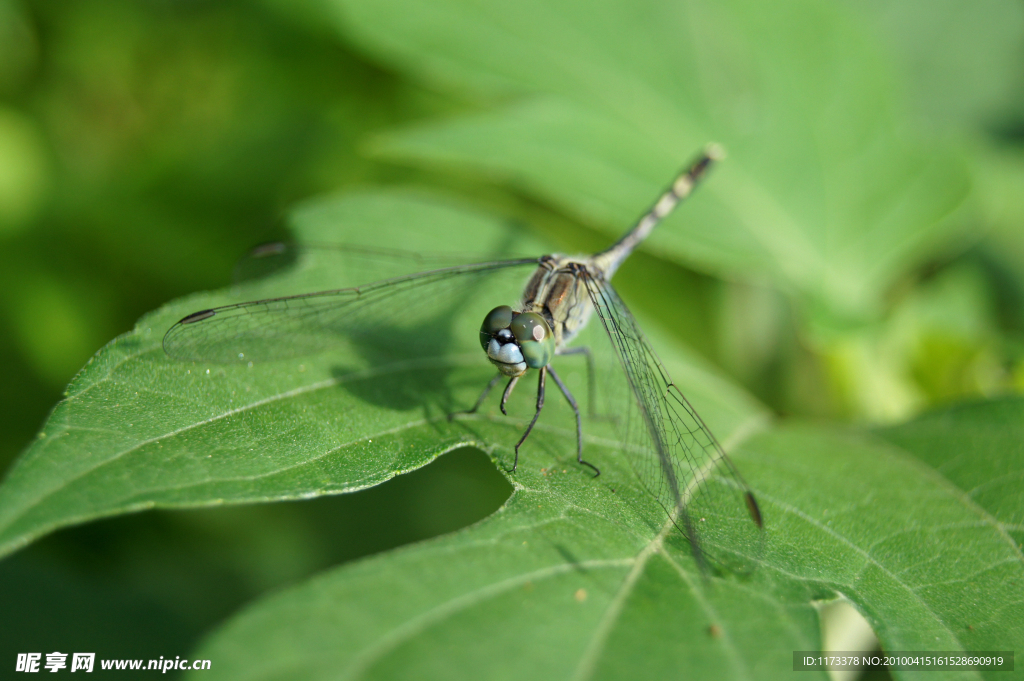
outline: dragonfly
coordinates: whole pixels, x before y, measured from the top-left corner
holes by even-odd
[[[373,282],[366,285],[243,302],[197,311],[182,318],[165,333],[163,350],[174,359],[220,362],[253,362],[318,352],[338,342],[339,337],[397,337],[402,352],[415,357],[425,327],[437,327],[437,320],[423,316],[440,301],[458,299],[459,292],[474,291],[498,275],[533,269],[516,304],[500,304],[485,314],[478,335],[479,345],[497,372],[465,414],[475,414],[498,383],[507,380],[499,403],[502,414],[519,380],[536,371],[536,398],[533,414],[514,447],[513,474],[518,468],[520,449],[531,435],[544,407],[547,379],[551,378],[575,415],[576,462],[597,477],[602,471],[584,457],[583,417],[577,400],[552,363],[559,357],[582,355],[586,359],[589,402],[593,411],[596,374],[591,346],[572,344],[595,315],[614,356],[602,372],[615,372],[620,399],[607,417],[614,425],[617,442],[643,486],[688,541],[698,565],[706,572],[705,537],[718,520],[719,531],[738,523],[761,530],[764,520],[754,494],[714,435],[671,378],[630,311],[611,284],[612,277],[629,256],[680,202],[687,198],[722,154],[718,145],[709,145],[620,239],[604,251],[587,256],[545,255],[443,267]],[[256,255],[278,252],[280,246],[259,246]]]

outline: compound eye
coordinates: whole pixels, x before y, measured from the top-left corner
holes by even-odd
[[[551,331],[545,320],[539,315],[535,313],[523,313],[516,316],[511,321],[509,327],[515,337],[520,343],[528,341],[542,342],[551,336]]]
[[[506,305],[497,307],[490,311],[485,317],[480,330],[480,338],[481,346],[486,350],[488,344],[491,338],[501,330],[509,328],[513,315],[512,308]]]
[[[544,319],[536,313],[523,313],[518,315],[511,321],[510,328],[520,346],[524,359],[529,367],[538,369],[547,365],[550,361],[554,353],[554,339],[550,328]]]

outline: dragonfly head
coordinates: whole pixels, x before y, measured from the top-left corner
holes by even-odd
[[[490,361],[505,375],[511,377],[523,375],[529,367],[539,369],[548,365],[554,353],[554,337],[549,325],[540,315],[531,312],[515,313],[510,306],[499,306],[490,311],[486,316],[480,329],[480,342]]]

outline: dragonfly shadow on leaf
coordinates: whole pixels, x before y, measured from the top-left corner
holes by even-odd
[[[440,270],[453,269],[451,276],[433,280],[428,276],[420,293],[414,285],[407,290],[381,296],[381,304],[390,310],[377,316],[376,322],[348,335],[350,353],[356,361],[332,366],[331,373],[340,385],[354,396],[371,404],[400,411],[424,408],[426,418],[451,414],[470,405],[458,403],[453,392],[452,378],[456,369],[479,367],[483,382],[490,370],[484,354],[476,345],[479,325],[489,308],[490,300],[482,291],[493,290],[500,303],[516,294],[529,270],[511,276],[512,288],[493,286],[487,280],[495,277],[487,269],[462,273],[458,266],[466,262],[493,262],[499,265],[492,273],[497,274],[503,269],[497,255],[507,253],[518,238],[511,228],[493,254],[481,256],[442,254],[412,254],[384,249],[355,248],[344,252],[350,276],[367,262],[396,271],[404,267],[432,265]],[[332,255],[339,255],[342,249],[331,248]]]
[[[425,418],[440,415],[433,412],[435,408],[446,414],[460,409],[452,394],[451,379],[454,367],[450,350],[453,344],[454,333],[448,320],[448,311],[444,310],[426,324],[426,331],[418,332],[398,326],[385,326],[350,339],[350,349],[360,360],[351,364],[337,364],[331,367],[331,373],[340,387],[359,399],[371,404],[399,411],[407,411],[421,407],[426,411]],[[481,355],[481,366],[487,363]]]

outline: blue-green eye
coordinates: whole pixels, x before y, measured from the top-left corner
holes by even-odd
[[[490,339],[500,330],[509,328],[513,315],[512,308],[506,305],[497,307],[490,311],[485,317],[480,330],[480,340],[482,348],[486,350]]]
[[[541,316],[535,313],[522,313],[512,318],[508,326],[518,342],[531,341],[541,342],[551,335],[550,329],[547,324]]]
[[[521,349],[524,359],[529,367],[538,369],[547,365],[554,353],[554,339],[550,328],[544,319],[536,313],[522,313],[514,317],[509,326]]]

